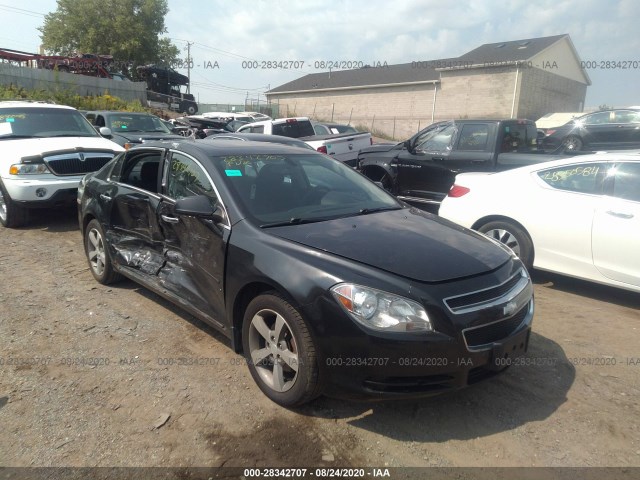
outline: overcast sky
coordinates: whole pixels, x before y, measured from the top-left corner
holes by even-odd
[[[524,0],[478,1],[408,0],[401,2],[370,0],[224,0],[169,0],[170,11],[166,19],[167,34],[182,51],[185,58],[187,41],[192,42],[191,53],[195,65],[191,72],[192,91],[202,103],[243,103],[246,97],[264,100],[265,91],[309,73],[323,71],[315,62],[328,61],[344,61],[389,64],[457,57],[485,43],[489,43],[569,33],[581,60],[596,67],[586,70],[593,83],[587,90],[586,108],[606,104],[611,106],[640,105],[640,33],[638,29],[640,0]],[[44,15],[56,9],[56,0],[0,0],[0,47],[36,52],[40,43],[38,27],[43,24]],[[261,68],[263,61],[304,62],[304,67],[295,69],[248,68],[255,59]],[[606,68],[606,62],[628,62],[626,70]]]

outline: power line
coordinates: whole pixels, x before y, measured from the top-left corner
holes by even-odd
[[[0,4],[0,9],[11,12],[12,13],[16,13],[34,17],[38,18],[41,17],[45,17],[46,15],[39,12],[37,12],[7,5],[3,4]]]

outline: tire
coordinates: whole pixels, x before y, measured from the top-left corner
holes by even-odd
[[[193,115],[198,112],[196,111],[198,110],[196,105],[192,103],[188,103],[186,102],[180,105],[180,110],[184,112],[188,115]]]
[[[264,394],[276,403],[284,407],[293,407],[309,402],[321,394],[318,363],[316,351],[312,338],[305,322],[298,311],[276,292],[268,292],[253,299],[246,309],[243,322],[243,350],[252,377]]]
[[[583,146],[583,142],[580,138],[576,136],[570,135],[564,139],[562,145],[564,150],[569,151],[580,151]]]
[[[7,228],[14,228],[23,226],[27,224],[29,219],[29,210],[19,205],[11,199],[2,182],[0,180],[0,224]]]
[[[494,221],[481,226],[478,231],[510,247],[530,272],[533,267],[534,253],[533,244],[528,234],[522,228],[511,222],[507,221]]]
[[[114,271],[108,247],[102,227],[96,219],[90,221],[86,228],[84,242],[85,250],[91,273],[98,282],[102,284],[107,285],[118,281],[121,277],[118,273]]]

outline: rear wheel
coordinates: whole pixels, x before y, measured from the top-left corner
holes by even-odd
[[[533,266],[534,255],[533,244],[528,234],[520,226],[508,221],[497,221],[490,222],[480,227],[478,231],[508,246],[520,259],[528,270],[531,270]]]
[[[107,285],[120,279],[120,275],[114,271],[102,227],[96,219],[90,221],[85,230],[85,250],[90,268],[91,272],[96,280],[100,283]]]
[[[243,327],[243,350],[252,376],[265,395],[278,404],[287,407],[297,406],[310,401],[320,395],[319,372],[315,346],[305,322],[298,311],[288,302],[274,291],[261,295],[252,300],[245,311]]]
[[[8,228],[14,228],[23,226],[28,222],[29,216],[29,210],[20,206],[11,199],[2,182],[0,180],[0,224]]]
[[[580,151],[583,146],[583,141],[578,137],[571,135],[566,138],[562,143],[564,150],[573,151]]]

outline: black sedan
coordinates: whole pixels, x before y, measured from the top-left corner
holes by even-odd
[[[109,111],[88,111],[83,114],[91,122],[101,135],[122,146],[127,149],[134,145],[149,141],[160,140],[180,139],[179,135],[172,132],[166,125],[163,120],[156,116],[147,113],[131,112]]]
[[[634,109],[618,109],[614,110],[604,110],[584,115],[573,119],[563,126],[547,129],[546,136],[541,139],[543,148],[548,151],[559,150],[568,150],[572,151],[603,149],[623,149],[640,148],[640,110]]]
[[[208,142],[185,139],[179,142],[159,142],[134,147],[81,181],[78,192],[79,220],[90,269],[96,280],[107,285],[124,275],[168,299],[226,334],[235,352],[243,352],[252,375],[262,392],[282,406],[300,405],[324,393],[336,396],[390,398],[436,394],[457,389],[500,372],[527,349],[533,314],[532,285],[525,268],[509,249],[486,237],[403,204],[351,168],[316,152],[284,145],[242,141]]]

